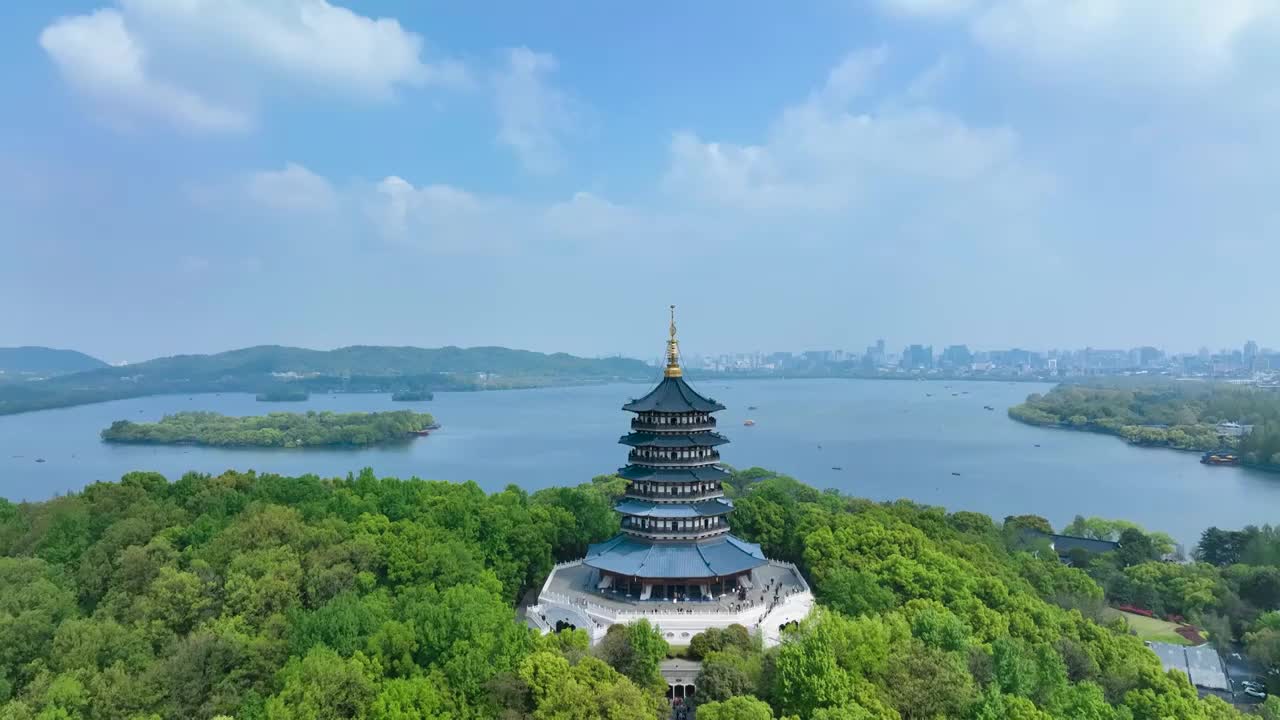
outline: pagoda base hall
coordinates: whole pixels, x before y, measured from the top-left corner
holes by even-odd
[[[730,441],[717,432],[714,414],[725,406],[698,394],[682,379],[673,307],[664,378],[651,392],[622,406],[634,414],[630,432],[618,441],[629,447],[628,464],[617,473],[629,482],[624,496],[614,508],[620,515],[620,534],[589,547],[586,558],[555,566],[534,602],[524,610],[528,624],[546,633],[574,627],[586,630],[594,643],[602,639],[610,626],[646,618],[673,644],[687,644],[692,636],[705,630],[739,624],[759,633],[766,645],[778,644],[782,627],[808,616],[814,597],[795,565],[766,559],[759,546],[730,535],[729,517],[734,505],[724,496],[722,483],[729,475],[719,464],[719,447]]]

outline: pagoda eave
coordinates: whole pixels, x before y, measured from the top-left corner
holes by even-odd
[[[747,572],[768,563],[758,545],[727,535],[708,540],[684,543],[660,543],[646,542],[620,534],[605,542],[591,545],[583,564],[593,568],[617,575],[648,579],[700,579],[731,576]]]
[[[619,469],[617,475],[627,480],[666,483],[722,482],[730,477],[729,473],[717,465],[710,465],[684,469],[660,468],[631,464]]]
[[[728,439],[715,432],[708,432],[681,434],[663,434],[643,432],[633,432],[621,437],[618,443],[634,447],[653,447],[674,448],[697,447],[713,447],[729,443]]]
[[[664,378],[653,390],[643,397],[625,404],[621,409],[632,412],[689,413],[693,412],[708,413],[724,410],[725,406],[714,400],[703,396],[694,391],[681,377],[669,377]]]
[[[614,509],[623,514],[640,517],[680,519],[687,518],[721,516],[733,511],[732,501],[722,497],[709,500],[681,503],[662,503],[629,498],[625,498],[615,505]]]

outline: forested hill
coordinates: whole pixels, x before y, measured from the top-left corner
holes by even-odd
[[[153,473],[137,473],[41,503],[0,507],[0,718],[234,717],[238,720],[354,718],[658,720],[664,717],[659,663],[670,648],[646,619],[619,629],[591,648],[582,629],[540,637],[520,623],[514,607],[526,589],[539,587],[555,562],[581,557],[589,544],[619,530],[612,504],[626,484],[604,476],[582,486],[526,492],[513,485],[490,496],[474,484],[379,478],[369,471],[345,479],[293,478],[230,472],[214,477],[192,474],[172,483]],[[765,471],[734,472],[729,484],[737,504],[735,528],[773,557],[795,562],[810,579],[821,608],[768,651],[751,642],[746,628],[691,637],[688,650],[704,660],[697,682],[700,719],[894,720],[957,719],[1225,720],[1243,717],[1217,698],[1200,699],[1183,674],[1163,672],[1156,655],[1102,612],[1103,591],[1085,572],[1062,565],[1048,547],[1023,547],[1023,528],[1046,524],[1039,518],[1007,518],[1002,526],[987,516],[901,502],[882,504],[824,492]],[[1162,566],[1141,552],[1113,566],[1135,586],[1162,591]],[[1197,586],[1177,582],[1169,598]],[[1217,572],[1206,564],[1185,572]]]
[[[7,375],[28,375],[45,376],[72,373],[107,367],[107,363],[78,351],[34,346],[0,348],[0,373]]]
[[[262,392],[280,388],[284,384],[310,392],[383,392],[449,390],[532,386],[562,383],[652,379],[654,370],[639,360],[620,358],[588,359],[562,353],[548,354],[497,347],[423,349],[412,347],[356,346],[324,351],[278,346],[258,346],[209,355],[183,355],[161,358],[121,367],[105,367],[31,383],[0,385],[0,414],[167,393],[234,392]]]
[[[565,377],[577,379],[650,378],[653,370],[641,361],[624,358],[589,359],[562,353],[549,354],[498,347],[461,348],[452,346],[436,348],[377,346],[351,346],[327,351],[281,346],[256,346],[209,355],[182,355],[157,359],[122,368],[120,375],[151,374],[197,376],[291,372],[303,374],[375,376],[420,375],[439,373],[464,374],[485,373],[499,376],[534,377]]]

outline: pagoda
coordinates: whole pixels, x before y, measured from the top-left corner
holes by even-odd
[[[645,618],[657,625],[669,642],[684,643],[701,631],[738,624],[760,633],[767,647],[780,642],[782,627],[802,620],[812,608],[813,597],[805,579],[793,564],[766,559],[759,546],[730,535],[729,517],[734,505],[724,495],[723,483],[730,475],[720,464],[719,448],[729,441],[717,431],[716,413],[726,407],[696,392],[682,377],[673,305],[663,378],[651,392],[622,406],[631,414],[630,431],[618,441],[629,448],[628,463],[617,474],[629,482],[615,509],[620,515],[620,534],[590,546],[584,558],[555,565],[533,602],[522,609],[525,622],[544,633],[570,628],[586,629],[593,643],[603,640],[609,627]]]
[[[718,597],[742,587],[750,571],[768,562],[758,546],[731,535],[728,519],[734,505],[724,495],[722,484],[729,474],[720,464],[719,447],[730,442],[716,431],[715,412],[726,409],[723,405],[696,392],[683,378],[673,305],[663,380],[649,393],[624,405],[622,409],[634,413],[630,431],[618,441],[629,447],[628,462],[617,474],[630,482],[624,496],[614,509],[621,514],[621,533],[607,541],[590,546],[584,564],[601,572],[600,587],[617,589],[640,599],[698,600]]]

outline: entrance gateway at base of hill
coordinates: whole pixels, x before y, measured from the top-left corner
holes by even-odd
[[[729,518],[734,504],[724,496],[722,482],[729,474],[720,464],[719,447],[730,441],[718,432],[714,414],[725,406],[696,392],[683,378],[672,305],[664,377],[648,395],[628,402],[622,409],[635,414],[628,433],[618,442],[629,447],[628,464],[617,473],[629,482],[624,496],[614,507],[621,516],[621,532],[613,538],[590,546],[585,558],[556,566],[525,615],[530,625],[546,633],[569,627],[586,629],[594,644],[602,639],[611,625],[648,618],[672,644],[687,644],[692,636],[709,628],[739,624],[761,634],[766,645],[777,644],[781,628],[805,618],[814,604],[808,584],[794,565],[766,559],[759,546],[730,534]]]

